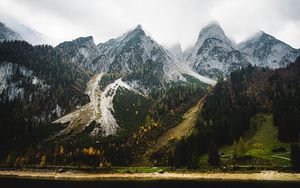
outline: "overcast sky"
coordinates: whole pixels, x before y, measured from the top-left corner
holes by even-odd
[[[0,0],[0,21],[6,22],[7,25],[13,25],[15,21],[21,23],[43,34],[51,39],[51,44],[56,45],[62,41],[69,40],[82,36],[92,35],[96,43],[103,42],[120,35],[139,24],[158,42],[165,46],[170,46],[179,42],[183,48],[193,45],[196,41],[200,30],[208,23],[212,20],[218,21],[228,36],[237,42],[244,40],[249,37],[257,31],[262,30],[291,45],[296,48],[300,48],[300,0]]]

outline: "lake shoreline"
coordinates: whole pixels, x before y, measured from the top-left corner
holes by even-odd
[[[213,180],[220,181],[278,181],[287,182],[291,181],[300,183],[300,173],[291,173],[272,171],[265,171],[250,173],[243,173],[239,172],[235,173],[221,172],[192,172],[180,173],[180,172],[148,173],[98,173],[76,172],[68,171],[61,173],[54,171],[41,171],[19,170],[0,170],[0,178],[9,178],[32,179],[59,180],[82,181],[145,181],[168,180],[187,180],[215,181]]]

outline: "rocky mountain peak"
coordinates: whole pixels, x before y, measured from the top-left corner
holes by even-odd
[[[300,54],[299,51],[298,51],[287,44],[266,33],[263,31],[259,31],[259,32],[249,39],[243,42],[238,45],[238,49],[249,56],[254,60],[255,65],[260,66],[266,66],[270,68],[276,68],[283,67],[290,63],[295,61],[296,57]]]
[[[67,41],[62,43],[57,46],[61,47],[65,47],[78,46],[78,47],[82,46],[86,47],[91,46],[95,46],[95,44],[92,36],[89,36],[85,37],[80,37],[71,41]]]
[[[224,30],[223,30],[218,22],[212,22],[209,24],[200,31],[196,45],[197,48],[201,47],[205,40],[211,38],[215,38],[221,40],[226,43],[231,45],[231,42],[225,34]]]
[[[146,36],[145,32],[142,27],[141,25],[137,25],[134,29],[128,32],[121,37],[121,39],[128,39],[126,40],[141,38],[141,37],[145,37]]]
[[[20,34],[14,31],[5,25],[4,23],[0,22],[0,42],[5,40],[9,41],[14,40],[22,40],[22,38]]]

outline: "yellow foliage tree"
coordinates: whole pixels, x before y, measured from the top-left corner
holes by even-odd
[[[57,153],[61,156],[64,155],[64,148],[65,147],[61,146],[59,148],[59,153]]]
[[[90,147],[88,151],[88,155],[95,155],[95,149],[92,147]]]
[[[45,167],[46,165],[46,155],[43,155],[41,159],[40,166],[41,167]]]

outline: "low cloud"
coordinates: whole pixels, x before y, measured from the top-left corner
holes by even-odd
[[[296,0],[213,0],[209,1],[203,0],[115,0],[34,0],[1,0],[0,5],[0,19],[10,25],[18,22],[42,33],[50,38],[53,45],[82,36],[92,35],[97,43],[106,41],[120,35],[139,24],[143,26],[145,30],[149,32],[154,39],[166,46],[170,46],[176,43],[180,42],[184,48],[192,45],[196,42],[200,29],[213,19],[219,22],[228,36],[238,42],[244,40],[260,29],[295,47],[300,49],[300,1]]]

